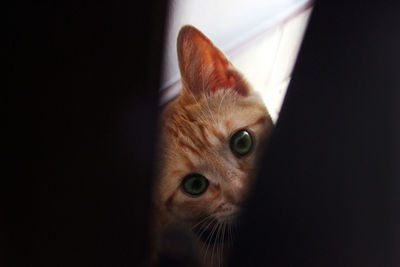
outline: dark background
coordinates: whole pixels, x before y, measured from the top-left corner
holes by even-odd
[[[158,99],[163,36],[167,2],[151,0],[139,2],[64,1],[34,3],[16,2],[7,7],[7,80],[6,113],[8,118],[4,172],[9,184],[3,186],[6,208],[1,214],[2,232],[0,266],[137,266],[145,259],[149,243],[146,235],[150,185],[153,172],[154,142],[157,129]],[[399,108],[400,104],[399,83],[399,4],[395,1],[321,1],[316,4],[294,72],[292,80],[253,195],[249,200],[231,266],[400,266],[400,235]]]
[[[7,201],[7,214],[1,218],[6,221],[5,240],[5,266],[135,266],[146,257],[148,243],[146,238],[148,209],[158,108],[158,94],[166,1],[138,1],[48,1],[32,3],[14,1],[8,11],[8,86],[7,113],[10,123],[8,127],[10,138],[6,142],[9,147],[7,158],[11,160],[9,176],[11,184],[5,188],[10,197]]]
[[[247,205],[244,223],[231,266],[400,266],[400,69],[400,30],[399,3],[394,1],[321,1],[316,3],[293,73],[293,78],[290,85],[269,147],[263,161],[263,167],[253,194]]]

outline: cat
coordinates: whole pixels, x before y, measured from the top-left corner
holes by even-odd
[[[153,214],[153,228],[157,239],[170,225],[179,225],[189,230],[196,238],[199,249],[198,254],[203,266],[222,266],[232,237],[232,228],[241,209],[241,204],[249,192],[256,168],[259,155],[273,128],[273,123],[267,109],[258,93],[252,89],[242,76],[227,59],[224,55],[209,39],[193,26],[187,25],[181,28],[177,40],[178,61],[181,74],[182,88],[180,95],[165,107],[160,118],[159,158],[157,168],[157,177],[154,183],[154,192],[153,199],[155,210]]]

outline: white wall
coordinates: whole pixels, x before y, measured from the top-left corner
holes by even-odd
[[[176,39],[180,28],[186,24],[190,24],[198,28],[208,37],[226,54],[228,58],[245,76],[254,89],[260,91],[273,119],[277,118],[290,76],[291,72],[311,9],[311,0],[305,0],[182,0],[172,0],[170,6],[165,47],[165,54],[163,63],[164,67],[161,94],[162,92],[161,102],[164,103],[179,93],[180,87],[180,77],[176,52]]]

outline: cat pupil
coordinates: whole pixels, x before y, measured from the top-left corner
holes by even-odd
[[[245,130],[241,130],[237,132],[236,132],[232,137],[230,145],[232,151],[236,156],[241,157],[247,154],[251,151],[252,145],[252,140],[251,136],[249,132]]]
[[[196,191],[201,188],[202,184],[201,181],[197,180],[195,180],[192,185],[194,190],[196,190]]]
[[[208,186],[208,180],[203,176],[199,174],[190,174],[183,180],[182,185],[182,187],[185,192],[189,194],[194,196],[199,195],[205,192]]]
[[[238,145],[240,148],[245,148],[247,146],[248,142],[248,140],[243,138],[241,138],[240,140],[239,138]]]

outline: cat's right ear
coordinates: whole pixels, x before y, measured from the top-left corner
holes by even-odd
[[[247,95],[249,87],[239,72],[237,72],[221,51],[204,35],[198,30],[192,26],[187,25],[182,27],[179,33],[177,43],[177,52],[183,87],[183,92],[188,91],[195,95],[202,93],[212,93],[218,90],[232,90],[241,95]]]

